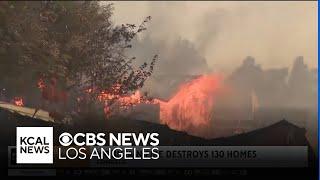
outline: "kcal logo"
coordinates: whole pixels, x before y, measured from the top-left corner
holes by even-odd
[[[51,127],[17,127],[16,130],[16,138],[17,136],[16,142],[17,150],[16,154],[18,164],[52,164],[53,162],[53,128]]]

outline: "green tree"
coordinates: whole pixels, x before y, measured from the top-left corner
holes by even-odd
[[[62,2],[56,1],[36,2],[7,2],[5,1],[0,3],[0,86],[7,88],[13,94],[19,94],[24,95],[35,92],[37,82],[41,77],[47,84],[53,76],[58,80],[59,88],[70,93],[73,99],[84,95],[85,91],[91,89],[90,99],[95,100],[100,92],[104,91],[114,95],[115,99],[120,96],[127,94],[143,86],[144,82],[152,73],[157,56],[155,55],[149,63],[144,63],[139,67],[135,68],[132,64],[136,57],[127,57],[124,52],[131,47],[131,40],[139,33],[146,30],[145,24],[152,18],[148,17],[138,26],[131,24],[123,24],[119,26],[114,25],[111,20],[113,9],[112,4],[102,4],[94,1],[84,2],[76,2],[70,1]]]

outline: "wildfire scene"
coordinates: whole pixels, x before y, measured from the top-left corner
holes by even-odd
[[[318,73],[317,56],[317,2],[310,1],[306,2],[201,2],[191,1],[179,2],[143,1],[139,2],[71,1],[0,1],[0,91],[1,157],[8,159],[8,146],[16,146],[16,127],[28,127],[47,126],[54,127],[54,133],[68,132],[72,133],[85,132],[130,132],[134,133],[155,132],[159,134],[160,146],[302,146],[307,147],[307,167],[302,170],[314,176],[318,156],[317,113]],[[3,166],[7,167],[7,160],[1,160]],[[54,135],[54,147],[58,138]]]

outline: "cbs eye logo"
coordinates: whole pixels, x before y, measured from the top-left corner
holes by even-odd
[[[62,133],[59,137],[59,141],[62,146],[70,146],[72,143],[73,142],[73,138],[71,134],[64,132],[66,133]]]

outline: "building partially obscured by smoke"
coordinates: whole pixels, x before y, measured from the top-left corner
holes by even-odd
[[[304,109],[313,108],[316,101],[316,86],[317,88],[316,70],[308,68],[304,63],[303,57],[299,56],[294,61],[292,69],[289,74],[288,67],[282,68],[263,69],[260,65],[256,64],[254,57],[248,57],[244,60],[242,65],[238,68],[228,77],[227,81],[233,88],[238,95],[236,103],[241,107],[246,106],[250,106],[250,95],[253,91],[257,95],[260,106],[266,108],[291,108]]]
[[[289,71],[289,67],[265,69],[259,65],[253,57],[249,56],[243,60],[242,65],[235,69],[229,76],[225,77],[225,83],[228,87],[229,91],[225,95],[217,97],[215,104],[212,110],[213,114],[210,126],[210,130],[199,129],[199,134],[212,137],[228,136],[237,133],[246,132],[269,125],[283,119],[285,119],[302,127],[313,127],[316,119],[317,87],[317,69],[310,69],[305,65],[303,57],[299,56],[293,62],[293,67]],[[164,75],[155,74],[149,86],[150,90],[154,90],[154,94],[156,98],[161,97],[169,98],[175,94],[178,87],[186,82],[198,76],[178,68],[176,73],[181,75],[170,76],[170,74]],[[140,112],[138,116],[144,120],[153,119],[157,116],[150,116],[151,109],[148,115],[142,116]],[[170,64],[162,64],[165,72],[165,66]],[[152,105],[145,105],[153,109]],[[156,110],[151,111],[156,112]]]

